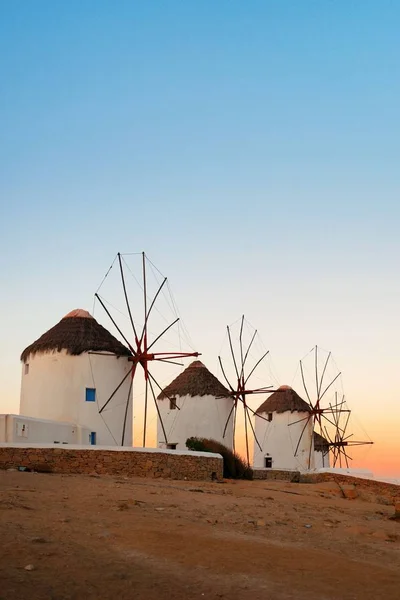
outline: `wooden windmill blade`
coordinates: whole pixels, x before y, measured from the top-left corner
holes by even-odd
[[[339,465],[342,466],[342,459],[346,464],[347,468],[349,468],[349,460],[353,460],[349,453],[349,448],[351,447],[365,445],[371,445],[374,443],[370,440],[368,441],[352,440],[354,433],[348,433],[348,428],[351,422],[351,410],[347,408],[343,408],[343,405],[346,406],[343,395],[343,400],[338,410],[337,423],[337,427],[334,444],[336,460],[335,458],[335,465],[339,460]],[[340,420],[343,414],[345,415],[343,424],[339,427]]]
[[[327,380],[327,370],[332,360],[332,354],[328,351],[321,370],[319,361],[321,356],[320,348],[316,345],[306,357],[299,361],[302,384],[310,407],[310,415],[304,419],[306,422],[298,439],[294,455],[296,456],[307,429],[309,422],[312,421],[312,434],[310,437],[308,456],[308,468],[311,468],[312,461],[313,435],[318,426],[321,435],[324,435],[324,427],[323,423],[328,424],[336,430],[339,426],[335,420],[335,407],[321,403],[328,392],[340,378],[342,373],[338,372]],[[312,356],[312,368],[313,376],[309,377],[312,381],[308,381],[304,366],[304,361]]]
[[[231,417],[233,421],[233,449],[236,450],[236,439],[237,409],[240,404],[243,408],[246,455],[247,463],[250,467],[249,438],[251,434],[261,451],[262,447],[257,437],[252,421],[252,416],[256,414],[254,410],[250,407],[247,401],[247,396],[251,395],[271,393],[275,391],[269,386],[260,387],[252,389],[246,386],[250,378],[266,357],[269,351],[263,354],[246,373],[246,368],[251,349],[257,335],[257,330],[253,331],[249,343],[245,347],[243,339],[243,332],[245,321],[244,315],[241,316],[238,340],[238,348],[235,349],[232,337],[231,327],[227,325],[227,332],[230,354],[230,362],[232,365],[236,376],[235,381],[229,379],[221,356],[218,357],[222,373],[230,391],[230,395],[233,401],[232,408],[224,425],[223,438],[225,436]],[[257,415],[264,419],[264,417]]]
[[[143,434],[143,448],[146,444],[148,405],[149,393],[153,399],[161,425],[166,445],[168,442],[167,435],[156,399],[155,386],[163,393],[163,389],[150,369],[150,365],[157,362],[178,365],[183,365],[176,360],[192,357],[197,357],[201,354],[197,352],[168,351],[156,352],[152,348],[165,340],[164,336],[179,322],[179,317],[169,322],[159,331],[150,333],[149,326],[154,312],[157,308],[157,302],[164,291],[167,283],[167,278],[163,276],[154,293],[150,297],[148,289],[147,267],[148,263],[152,264],[143,251],[141,257],[141,272],[139,278],[134,275],[125,260],[125,255],[118,253],[95,295],[95,299],[100,305],[126,344],[130,352],[129,360],[132,364],[129,372],[110,395],[103,405],[99,410],[101,414],[112,400],[118,390],[130,374],[131,380],[128,397],[126,404],[122,429],[122,445],[124,441],[128,411],[134,379],[142,375],[144,382],[144,411]],[[107,305],[112,306],[105,298],[99,295],[99,291],[110,272],[116,260],[118,260],[119,272],[122,295],[130,323],[131,334],[119,325]],[[134,318],[126,282],[126,269],[130,272],[142,290],[142,325],[139,329],[138,322]]]

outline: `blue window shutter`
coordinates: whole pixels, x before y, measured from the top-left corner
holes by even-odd
[[[96,400],[96,389],[94,388],[86,388],[86,398],[85,398],[87,402],[95,402]]]

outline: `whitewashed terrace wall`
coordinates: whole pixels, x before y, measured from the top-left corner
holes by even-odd
[[[35,443],[83,444],[90,444],[90,431],[86,428],[81,427],[75,424],[33,418],[21,415],[3,414],[0,417],[0,443],[22,443],[26,444]]]

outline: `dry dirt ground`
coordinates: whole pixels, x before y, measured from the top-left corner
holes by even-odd
[[[199,483],[105,477],[74,476],[12,472],[0,472],[0,600],[51,600],[124,599],[147,600],[202,599],[319,599],[400,600],[400,523],[389,519],[394,508],[384,503],[384,498],[344,499],[336,484],[292,484],[280,482],[245,482]]]

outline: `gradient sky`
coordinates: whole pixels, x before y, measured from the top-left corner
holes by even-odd
[[[396,2],[369,0],[302,1],[125,1],[13,2],[0,0],[0,195],[1,343],[0,412],[18,411],[21,350],[73,308],[91,308],[93,293],[116,253],[143,251],[168,275],[184,320],[208,367],[217,373],[217,357],[227,325],[244,313],[262,334],[282,383],[291,383],[300,357],[317,344],[332,351],[343,373],[345,391],[352,407],[375,444],[356,464],[372,468],[376,473],[400,477],[399,261],[400,55],[400,6]]]

